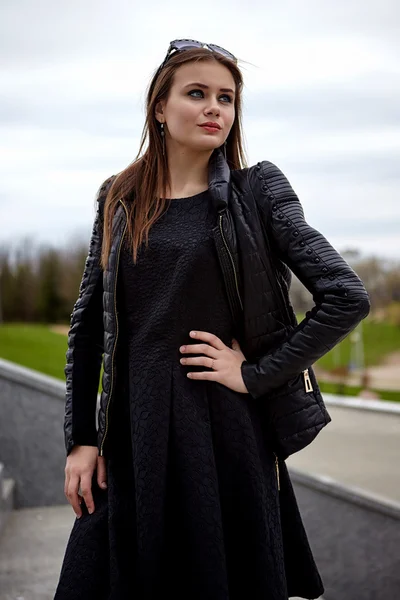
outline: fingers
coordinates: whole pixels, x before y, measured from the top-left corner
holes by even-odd
[[[95,508],[92,494],[91,485],[92,477],[90,473],[82,474],[82,476],[69,470],[66,470],[66,475],[65,479],[64,492],[78,519],[83,515],[81,507],[82,500],[84,499],[89,513],[92,514]],[[82,494],[79,494],[79,487],[81,490]]]
[[[79,478],[77,474],[70,474],[68,478],[68,484],[66,484],[66,495],[78,519],[82,516],[82,510],[80,506],[78,491],[79,485]]]
[[[78,519],[83,515],[81,505],[84,499],[86,507],[91,515],[95,509],[92,492],[92,481],[94,472],[97,464],[98,452],[97,446],[92,446],[76,445],[68,456],[65,469],[65,481],[64,492]]]
[[[197,333],[195,337],[199,337],[209,342],[209,343],[190,344],[185,346],[180,346],[180,351],[186,355],[180,359],[180,364],[189,366],[194,365],[207,367],[215,370],[217,358],[221,358],[220,350],[224,350],[228,347],[215,335],[207,332],[190,332],[190,335],[194,338],[193,333]],[[211,372],[203,371],[204,372],[187,373],[187,377],[193,379],[202,379],[215,380],[217,375],[215,372]],[[203,356],[189,357],[186,354],[203,354]]]
[[[214,347],[207,344],[191,344],[180,347],[180,351],[185,354],[205,354],[205,355],[215,359],[218,356],[219,350]],[[225,349],[225,344],[224,347]]]
[[[94,511],[95,507],[92,492],[92,474],[85,472],[81,477],[81,493],[82,495],[89,513],[91,515]]]
[[[191,331],[190,336],[194,338],[203,340],[215,348],[219,350],[223,350],[226,346],[219,337],[214,334],[208,332],[200,331]]]
[[[105,489],[107,488],[107,481],[106,462],[104,457],[98,457],[97,466],[97,482],[100,488]]]
[[[217,359],[201,356],[197,356],[199,357],[195,357],[189,358],[190,357],[180,359],[181,364],[186,365],[195,365],[204,366],[210,368],[214,368],[216,367]]]
[[[64,493],[68,499],[69,501],[68,492],[70,480],[70,475],[68,470],[66,468],[65,470],[65,478],[64,489]],[[82,497],[79,493],[78,495],[78,498],[79,504],[82,504]],[[78,476],[78,480],[79,482],[79,478]]]
[[[234,338],[232,340],[232,349],[235,350],[240,350],[240,345],[238,341]]]
[[[200,372],[191,372],[187,373],[187,377],[191,379],[204,380],[215,381],[219,381],[219,376],[218,372],[212,371],[202,371]]]
[[[68,491],[70,476],[69,477],[69,472],[66,468],[65,472],[65,476],[64,493],[67,498],[68,496]]]

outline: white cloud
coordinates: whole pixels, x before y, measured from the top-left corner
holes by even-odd
[[[244,103],[244,129],[250,164],[265,159],[278,163],[301,197],[308,220],[341,248],[356,244],[361,250],[399,257],[400,202],[399,140],[400,86],[399,46],[397,26],[400,9],[395,0],[322,3],[318,0],[274,2],[204,2],[196,8],[176,0],[167,4],[156,0],[150,6],[121,0],[110,2],[90,0],[33,4],[27,0],[16,3],[9,0],[0,6],[0,180],[0,243],[27,234],[56,243],[69,239],[75,231],[90,233],[95,192],[105,178],[127,166],[137,154],[144,118],[144,96],[150,77],[163,58],[170,39],[190,37],[220,44],[251,64],[241,63],[245,80]]]

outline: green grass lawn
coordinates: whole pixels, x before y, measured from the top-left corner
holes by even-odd
[[[384,390],[375,390],[378,394],[380,399],[385,401],[400,402],[400,391]],[[325,393],[337,394],[339,393],[337,384],[332,382],[321,381],[318,376],[318,381],[320,389],[323,395]],[[342,395],[349,396],[357,396],[361,390],[361,386],[349,386],[347,385],[342,388]]]
[[[0,325],[0,357],[63,380],[65,380],[64,369],[66,360],[67,340],[65,335],[52,332],[46,325],[13,323]],[[367,318],[362,323],[364,342],[365,362],[366,366],[378,364],[387,353],[400,349],[400,328],[386,323],[375,323]],[[338,345],[340,347],[339,364],[349,364],[351,343],[349,336]],[[331,351],[317,362],[323,369],[330,370],[334,365],[334,351]],[[377,390],[383,399],[400,401],[400,392],[383,391]],[[337,388],[336,384],[320,382],[321,391],[336,393]],[[356,395],[361,388],[346,387],[346,393],[350,395]],[[299,323],[305,315],[298,314],[297,316]]]
[[[17,323],[0,325],[0,357],[5,359],[41,372],[59,379],[65,380],[64,373],[64,368],[66,361],[67,340],[66,336],[50,331],[47,325]]]
[[[67,336],[57,333],[52,332],[47,325],[13,323],[9,324],[0,325],[0,358],[8,360],[43,373],[57,378],[65,382],[64,368],[66,363],[67,340]],[[99,393],[101,390],[101,380],[103,369],[101,369],[99,384]]]
[[[357,327],[353,332],[362,332],[364,344],[364,358],[366,367],[380,364],[384,356],[389,353],[400,349],[400,327],[385,322],[377,323],[367,317]],[[335,348],[320,359],[317,364],[322,368],[329,371],[335,367],[335,353],[338,360],[337,365],[348,365],[350,361],[352,344],[351,340],[352,332],[339,344]],[[304,314],[297,314],[298,323],[304,318]]]

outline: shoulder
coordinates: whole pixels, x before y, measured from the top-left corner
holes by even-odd
[[[279,202],[293,200],[297,200],[297,196],[292,187],[287,177],[278,166],[270,161],[263,160],[250,167],[241,171],[247,171],[246,176],[253,193],[257,191],[257,195],[267,196],[272,200]]]
[[[104,202],[110,188],[112,184],[116,177],[116,175],[111,175],[113,176],[108,177],[100,186],[97,191],[96,195],[96,199],[99,203],[102,201]]]
[[[100,186],[97,191],[96,196],[96,201],[98,204],[98,210],[102,221],[104,217],[104,208],[107,196],[112,184],[116,177],[116,175],[112,175],[105,180]]]

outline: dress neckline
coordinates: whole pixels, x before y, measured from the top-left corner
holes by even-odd
[[[168,201],[178,202],[181,201],[195,199],[209,192],[209,191],[208,187],[205,191],[204,189],[203,191],[191,196],[179,198],[167,198]]]

